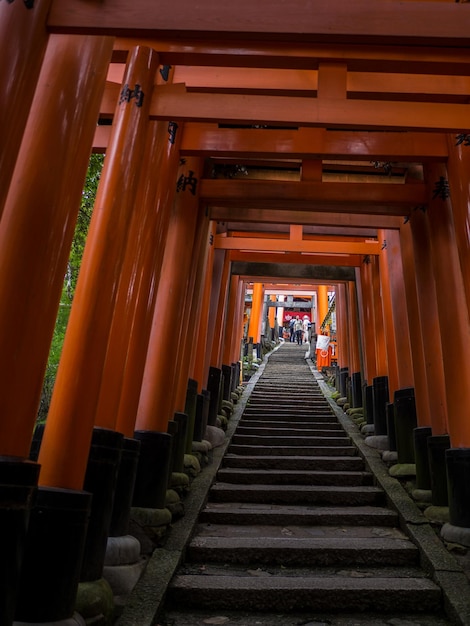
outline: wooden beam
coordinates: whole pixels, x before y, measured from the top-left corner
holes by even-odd
[[[457,104],[426,102],[376,101],[324,98],[308,98],[283,96],[259,96],[255,95],[188,93],[183,85],[156,87],[152,101],[150,116],[156,119],[183,121],[215,122],[230,124],[244,123],[258,125],[326,126],[331,128],[371,130],[409,130],[457,133],[467,131],[470,127],[470,104]]]
[[[352,242],[338,241],[298,240],[283,240],[266,238],[262,239],[248,237],[244,238],[234,237],[226,237],[218,234],[215,238],[215,249],[236,250],[276,252],[300,252],[311,253],[368,255],[375,255],[380,253],[381,243],[377,241]]]
[[[294,42],[262,42],[250,40],[204,39],[185,38],[183,42],[167,37],[145,39],[146,44],[158,51],[161,63],[170,65],[268,68],[317,70],[320,62],[338,60],[346,63],[350,72],[408,73],[413,74],[435,74],[461,76],[468,76],[470,63],[470,49],[463,47],[449,48],[385,45],[368,46],[364,45],[325,44]],[[115,43],[113,57],[115,63],[125,63],[130,49],[142,43],[142,38],[125,38],[117,37]]]
[[[408,215],[411,207],[427,204],[427,195],[425,185],[421,183],[404,184],[384,183],[338,183],[301,181],[297,182],[270,180],[223,180],[201,179],[200,184],[200,200],[211,206],[246,206],[250,208],[273,209],[293,209],[323,212],[328,211],[339,213],[383,213],[391,215]]]
[[[375,160],[405,162],[424,162],[430,160],[446,160],[448,153],[446,135],[438,133],[351,131],[329,131],[323,128],[275,129],[242,129],[220,128],[215,124],[187,123],[184,128],[181,150],[182,154],[208,156],[244,156],[250,158],[306,158],[362,160]]]
[[[245,207],[231,207],[209,206],[209,218],[219,222],[235,223],[240,222],[251,222],[261,224],[286,224],[297,223],[305,225],[326,226],[350,228],[369,228],[373,230],[378,228],[399,229],[403,223],[403,217],[372,214],[363,215],[355,213],[348,213],[291,211],[279,209],[274,210],[268,209],[257,209]]]
[[[245,252],[238,250],[231,250],[229,254],[232,262],[238,261],[245,262],[267,263],[278,264],[286,263],[293,264],[309,264],[352,267],[360,266],[363,260],[363,256],[350,254],[309,254],[297,252],[285,252],[281,253],[271,252]]]
[[[59,32],[100,35],[143,36],[155,37],[169,35],[179,39],[199,35],[227,38],[243,35],[245,39],[266,40],[325,41],[339,43],[376,43],[417,44],[435,46],[468,45],[468,24],[466,7],[459,4],[428,2],[397,2],[386,0],[371,4],[369,0],[330,0],[326,3],[321,0],[290,0],[288,10],[282,0],[240,0],[236,3],[215,3],[210,0],[199,0],[196,11],[192,0],[132,0],[102,0],[98,3],[87,0],[54,0],[48,18],[49,32]]]
[[[282,263],[278,264],[266,262],[267,263],[261,263],[236,261],[231,263],[231,273],[240,275],[250,281],[260,282],[260,280],[263,276],[263,282],[268,281],[272,283],[274,278],[281,279],[286,279],[291,282],[321,281],[321,284],[331,284],[340,281],[355,281],[355,268],[351,267],[326,265],[308,264],[298,264]]]

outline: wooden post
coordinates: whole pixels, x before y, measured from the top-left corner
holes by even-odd
[[[362,350],[364,357],[364,379],[367,384],[371,386],[373,378],[377,376],[377,365],[375,345],[376,340],[375,333],[375,320],[373,304],[372,279],[370,261],[370,257],[365,257],[360,267],[356,271],[356,283],[358,286],[358,297],[360,320],[361,332]]]
[[[382,303],[382,298],[380,280],[379,259],[376,255],[371,257],[372,290],[374,313],[375,345],[377,369],[377,376],[388,376],[387,359],[387,352],[385,338],[384,317]]]
[[[252,303],[249,327],[248,330],[248,337],[253,337],[253,344],[259,343],[261,336],[261,321],[264,292],[264,288],[262,283],[254,283],[253,288]]]
[[[149,48],[140,47],[133,50],[127,66],[120,99],[116,107],[110,142],[100,182],[67,331],[39,459],[42,466],[40,482],[44,485],[74,489],[82,489],[87,462],[112,316],[131,216],[139,178],[139,168],[145,145],[145,138],[148,125],[148,108],[158,61],[157,55]]]
[[[141,388],[158,287],[163,259],[171,212],[176,192],[177,177],[179,162],[179,149],[182,132],[173,125],[167,127],[165,123],[165,130],[160,148],[162,153],[159,159],[158,176],[151,176],[158,182],[154,198],[149,201],[153,204],[150,213],[155,213],[156,221],[152,240],[146,239],[150,247],[148,261],[143,260],[143,273],[141,277],[135,312],[129,340],[129,347],[124,370],[122,388],[119,397],[119,404],[116,421],[116,429],[131,438],[134,432]],[[154,149],[160,151],[158,145]]]
[[[420,305],[422,298],[422,292],[419,288],[420,297],[418,299],[417,284],[417,261],[414,256],[411,225],[408,221],[400,230],[400,238],[402,254],[405,295],[410,330],[409,335],[412,357],[417,418],[418,426],[424,427],[431,426],[432,420],[431,416],[434,412],[430,412],[430,394],[437,391],[432,389],[433,383],[427,380],[427,368],[432,366],[437,357],[436,345],[441,352],[440,342],[432,338],[432,352],[429,356],[430,360],[426,358],[424,348],[424,328],[428,318],[433,318],[433,309],[436,315],[433,324],[438,325],[435,296],[432,300],[432,309],[428,309],[425,316],[426,319],[421,320],[420,311]],[[445,393],[442,374],[441,378],[442,400],[442,407],[445,408]],[[431,264],[429,258],[428,272],[433,282]],[[442,373],[442,361],[440,367]]]
[[[193,379],[198,380],[198,391],[201,392],[203,386],[207,380],[210,365],[209,358],[206,358],[208,339],[208,325],[211,296],[212,279],[214,262],[214,245],[211,243],[209,248],[204,279],[203,296],[201,307],[200,317],[196,342],[196,356],[191,375]],[[215,236],[216,228],[216,223],[211,221],[209,238],[211,242]]]
[[[171,216],[157,296],[136,422],[136,428],[143,431],[166,432],[168,423],[172,416],[173,400],[172,388],[177,378],[177,352],[182,332],[182,326],[188,323],[182,305],[191,268],[191,257],[195,234],[198,203],[198,185],[202,169],[201,158],[187,158],[180,170],[177,185],[177,192]]]
[[[224,258],[220,286],[218,294],[216,313],[213,326],[214,331],[213,333],[211,353],[210,361],[210,365],[217,368],[221,368],[222,364],[222,338],[225,325],[226,307],[228,292],[230,269],[231,262],[229,254],[225,253]]]
[[[1,218],[9,187],[38,80],[48,41],[48,35],[46,29],[46,20],[52,0],[35,0],[34,10],[28,10],[23,2],[0,2],[0,57],[2,61],[2,88],[0,94],[0,209]]]
[[[439,164],[429,165],[425,169],[426,180],[429,190],[429,200],[426,215],[428,221],[432,254],[432,264],[436,288],[437,307],[441,334],[442,354],[448,413],[449,433],[452,447],[459,448],[470,447],[470,424],[462,410],[462,406],[467,406],[470,399],[470,386],[466,383],[470,378],[470,361],[468,357],[470,350],[470,323],[456,241],[456,237],[450,200],[445,187],[446,175],[445,167]]]
[[[42,386],[71,244],[108,66],[112,51],[112,38],[53,36],[50,40],[15,171],[0,226],[0,288],[3,304],[0,310],[0,350],[8,361],[0,379],[2,402],[2,418],[0,422],[0,451],[2,455],[28,457]],[[78,92],[88,96],[77,99]]]

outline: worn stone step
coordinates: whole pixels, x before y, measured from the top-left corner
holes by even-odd
[[[368,472],[359,472],[299,470],[261,469],[229,468],[221,468],[217,474],[217,480],[241,485],[244,484],[284,484],[300,485],[349,486],[372,485],[372,474]]]
[[[239,536],[196,536],[192,539],[187,548],[187,560],[204,563],[209,562],[245,564],[273,564],[286,567],[310,566],[336,567],[364,565],[375,566],[381,565],[392,566],[417,565],[419,551],[409,540],[400,538],[362,537],[347,536],[341,537],[311,537]],[[233,528],[246,528],[239,526],[233,526]]]
[[[314,412],[304,412],[300,410],[296,412],[290,411],[284,411],[280,409],[268,411],[269,410],[250,410],[246,409],[243,414],[243,419],[253,421],[261,420],[284,421],[321,422],[323,421],[330,422],[336,419],[332,412],[325,411],[320,413]]]
[[[337,422],[329,421],[331,422],[309,420],[301,421],[284,421],[278,420],[268,421],[241,419],[238,424],[237,429],[237,434],[263,434],[268,429],[276,429],[279,433],[289,432],[294,434],[298,431],[304,432],[309,430],[342,431],[342,426]]]
[[[398,517],[396,513],[385,507],[371,506],[312,506],[225,502],[213,502],[209,501],[201,513],[199,519],[200,523],[256,525],[280,525],[285,526],[290,524],[315,526],[348,525],[383,527],[398,525]]]
[[[265,436],[257,435],[247,435],[235,433],[232,438],[233,445],[251,445],[278,446],[284,444],[288,447],[299,446],[340,446],[350,444],[350,439],[347,435],[325,436],[313,436],[304,434],[300,436],[286,435],[282,436],[274,435]]]
[[[216,483],[211,488],[209,494],[210,501],[223,502],[234,501],[241,502],[307,504],[328,504],[344,506],[371,505],[376,504],[380,506],[384,504],[384,495],[381,489],[371,486],[352,487],[303,485],[233,485],[229,483]]]
[[[355,446],[292,446],[278,446],[272,445],[268,446],[256,445],[243,445],[230,443],[228,451],[233,454],[259,456],[267,455],[274,456],[330,456],[353,456],[356,452]]]
[[[337,456],[333,455],[327,456],[295,456],[281,455],[277,456],[259,455],[241,455],[229,453],[224,456],[223,463],[224,467],[236,467],[260,469],[266,469],[275,468],[279,470],[314,470],[361,471],[364,467],[364,460],[359,456]]]
[[[271,576],[233,576],[229,575],[213,576],[195,575],[183,576],[177,575],[168,589],[169,600],[176,606],[207,607],[220,610],[287,611],[311,610],[317,612],[343,612],[358,611],[362,613],[366,611],[393,613],[419,610],[428,612],[439,611],[441,607],[441,591],[433,582],[422,578],[362,578],[344,577],[339,580],[335,577],[303,576],[305,577]],[[321,619],[318,624],[328,624]],[[361,620],[358,625],[367,623]]]

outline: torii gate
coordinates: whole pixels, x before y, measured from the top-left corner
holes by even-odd
[[[15,488],[18,474],[34,489],[39,467],[26,461],[87,162],[91,150],[106,152],[106,162],[88,245],[40,457],[41,497],[48,498],[58,487],[80,503],[94,425],[111,432],[113,445],[133,437],[136,426],[165,446],[168,421],[184,409],[188,380],[195,381],[199,393],[208,385],[209,369],[219,371],[236,360],[243,299],[243,276],[301,276],[334,268],[342,336],[351,338],[341,364],[370,388],[375,378],[388,378],[388,399],[402,389],[414,388],[418,427],[431,429],[430,441],[449,448],[449,468],[453,468],[452,449],[470,450],[470,423],[460,409],[470,401],[469,322],[470,280],[468,212],[469,200],[469,91],[468,8],[465,3],[421,1],[290,1],[288,13],[283,2],[198,3],[197,11],[189,0],[156,1],[16,0],[0,3],[0,47],[4,79],[0,100],[0,291],[3,303],[0,315],[0,346],[9,363],[0,381],[3,411],[0,423],[0,469]],[[213,177],[203,166],[206,158],[215,166],[243,166],[249,175],[233,178]],[[17,585],[13,584],[2,602],[1,623],[12,623]],[[470,528],[470,513],[450,503],[451,523]],[[179,313],[182,301],[198,330],[196,342]],[[177,319],[171,342],[159,332],[159,324]],[[159,352],[169,355],[165,379]],[[21,562],[22,542],[12,561]],[[27,519],[30,499],[21,502]],[[71,598],[78,580],[72,580]]]

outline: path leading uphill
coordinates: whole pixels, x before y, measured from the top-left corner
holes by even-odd
[[[445,626],[456,622],[445,617],[443,609],[445,596],[433,579],[432,568],[425,555],[400,527],[400,516],[387,503],[390,499],[373,473],[369,470],[351,437],[324,396],[311,368],[304,357],[306,349],[287,342],[272,355],[251,394],[209,493],[207,503],[200,514],[182,564],[168,587],[166,606],[157,623],[163,626],[200,626],[208,624],[278,626],[382,626]],[[420,520],[420,512],[411,508],[405,516]],[[428,525],[416,522],[419,532]]]

